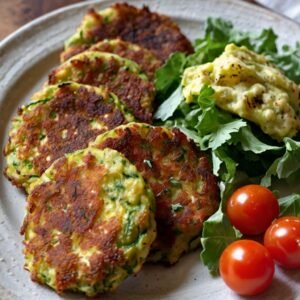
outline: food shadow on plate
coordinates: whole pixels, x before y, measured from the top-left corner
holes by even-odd
[[[236,299],[238,299],[243,300],[241,299],[247,300],[245,299],[258,300],[295,300],[299,299],[299,295],[295,294],[296,293],[291,290],[291,288],[287,283],[282,280],[275,277],[271,285],[266,291],[261,294],[257,296],[251,296],[243,297],[241,296]],[[284,295],[284,299],[283,297],[282,295]]]
[[[208,271],[201,263],[199,259],[199,248],[195,251],[187,254],[182,257],[179,262],[172,266],[166,266],[161,264],[147,263],[143,266],[140,272],[136,276],[132,276],[126,279],[115,291],[99,295],[91,298],[86,298],[83,294],[79,295],[74,293],[65,293],[61,295],[61,299],[92,299],[115,300],[121,299],[124,300],[148,300],[173,299],[177,297],[181,297],[181,299],[190,299],[187,297],[182,297],[186,292],[185,288],[189,285],[193,284],[197,285],[201,284],[201,274]],[[200,299],[205,299],[205,297]]]
[[[300,273],[299,269],[288,269],[280,268],[280,272],[282,273],[289,278],[289,280],[299,285],[300,285]],[[299,294],[299,298],[300,300],[300,296]]]

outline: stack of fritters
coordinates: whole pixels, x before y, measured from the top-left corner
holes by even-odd
[[[59,292],[70,290],[83,292],[90,296],[116,288],[128,275],[136,273],[146,260],[174,264],[182,254],[198,246],[203,222],[218,208],[218,191],[216,179],[212,173],[207,156],[196,148],[179,130],[151,126],[155,96],[154,78],[155,72],[173,52],[178,51],[189,53],[193,51],[191,44],[176,25],[168,17],[150,12],[148,8],[139,9],[127,4],[116,4],[102,12],[89,11],[75,35],[68,40],[61,56],[63,63],[50,73],[48,81],[41,92],[34,95],[30,103],[21,107],[13,122],[4,154],[7,158],[6,176],[18,187],[22,188],[28,193],[27,213],[22,229],[24,237],[25,268],[31,272],[33,280],[47,285]]]
[[[120,126],[97,137],[90,145],[99,149],[112,148],[123,154],[129,161],[133,163],[154,192],[156,204],[157,240],[153,243],[149,258],[150,261],[163,261],[169,264],[175,263],[183,253],[197,247],[201,241],[199,237],[203,223],[218,207],[218,191],[215,178],[212,174],[207,156],[199,151],[193,144],[187,140],[186,136],[177,129],[172,129],[160,127],[155,127],[141,123],[130,123],[126,125]]]
[[[50,73],[48,83],[55,84],[70,81],[96,86],[106,86],[111,92],[115,93],[124,104],[126,104],[131,113],[140,121],[148,122],[152,122],[152,104],[155,94],[154,84],[148,80],[147,76],[142,72],[140,67],[134,62],[114,54],[94,51],[86,51],[71,58],[56,69]]]

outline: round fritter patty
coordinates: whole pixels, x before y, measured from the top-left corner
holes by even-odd
[[[13,120],[8,142],[4,150],[7,160],[7,166],[5,172],[6,176],[17,186],[25,189],[50,166],[53,161],[67,153],[84,148],[98,135],[117,126],[134,120],[134,118],[118,100],[116,96],[110,93],[106,90],[74,83],[66,83],[58,85],[48,86],[34,96],[32,102],[20,108],[18,114]]]
[[[209,161],[206,155],[198,150],[192,143],[187,140],[186,136],[177,129],[170,129],[162,127],[154,127],[140,123],[130,123],[130,124],[118,127],[99,136],[91,145],[98,148],[112,148],[124,154],[129,161],[133,163],[152,189],[156,200],[156,206],[157,238],[152,247],[149,260],[156,261],[164,261],[171,264],[175,263],[183,253],[197,247],[200,242],[200,235],[204,221],[218,209],[218,190],[216,178],[212,173]]]
[[[118,37],[125,41],[131,42],[142,46],[152,51],[155,56],[160,60],[164,62],[171,54],[178,51],[188,53],[193,53],[193,48],[191,44],[178,27],[169,17],[152,12],[145,6],[142,8],[137,8],[126,3],[118,3],[102,11],[97,12],[91,9],[83,19],[82,23],[75,34],[65,43],[65,50],[62,56],[63,60],[87,49],[92,44],[105,39],[110,39]]]
[[[129,275],[138,272],[147,257],[151,245],[156,236],[154,214],[154,201],[152,192],[136,169],[123,155],[111,149],[100,150],[91,148],[87,148],[67,155],[59,159],[31,186],[28,198],[27,214],[20,232],[24,235],[25,268],[30,271],[33,280],[51,287],[60,293],[67,290],[84,292],[89,296],[114,289]]]
[[[138,120],[148,123],[152,123],[152,104],[155,94],[154,84],[148,80],[147,76],[143,73],[138,65],[132,61],[121,57],[117,55],[108,53],[91,51],[87,51],[73,57],[61,65],[50,73],[48,83],[51,84],[61,83],[67,81],[72,81],[95,86],[99,86],[104,85],[112,92],[116,94]]]
[[[143,71],[148,77],[150,81],[154,79],[155,72],[163,63],[155,57],[152,52],[145,48],[136,44],[131,43],[123,41],[119,39],[114,39],[112,40],[106,40],[99,42],[91,47],[89,50],[93,51],[97,51],[113,53],[136,62],[140,66]]]

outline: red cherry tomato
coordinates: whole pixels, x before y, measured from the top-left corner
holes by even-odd
[[[278,217],[279,213],[279,205],[277,200],[273,193],[268,189],[259,185],[247,185],[238,189],[232,194],[227,203],[227,213],[231,223],[233,225],[244,234],[253,235],[264,233],[274,219]]]
[[[262,245],[257,242],[250,240],[238,240],[229,245],[224,251],[221,256],[219,265],[220,273],[223,279],[228,286],[237,293],[241,295],[248,296],[256,295],[262,292],[271,284],[274,273],[274,263],[267,249]]]
[[[282,217],[274,222],[267,230],[264,237],[264,245],[269,251],[275,262],[282,266],[286,268],[300,268],[300,217]]]

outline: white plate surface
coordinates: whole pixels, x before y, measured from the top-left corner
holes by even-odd
[[[40,18],[23,27],[0,43],[0,146],[2,150],[6,141],[11,119],[20,104],[26,102],[34,91],[39,90],[50,70],[59,63],[58,55],[62,48],[63,41],[74,32],[82,17],[90,6],[100,10],[117,1],[93,1],[82,3],[61,9]],[[130,300],[143,299],[242,299],[227,288],[220,278],[212,278],[199,259],[199,251],[183,257],[178,264],[171,268],[149,265],[145,266],[137,276],[127,279],[116,292],[101,296],[101,299],[126,299]],[[292,45],[300,38],[300,26],[292,21],[256,6],[236,0],[177,0],[145,1],[133,0],[128,2],[141,7],[145,2],[151,9],[171,16],[188,36],[191,40],[202,35],[204,21],[209,16],[219,16],[231,20],[240,29],[255,31],[263,28],[272,27],[280,37],[280,43],[286,43]],[[43,299],[47,300],[58,299],[78,299],[77,295],[71,294],[59,296],[49,289],[31,282],[29,274],[23,269],[22,240],[19,231],[24,215],[25,207],[25,196],[11,185],[2,175],[0,181],[0,299],[28,299],[32,300]],[[300,299],[300,271],[285,271],[277,269],[275,278],[270,288],[263,295],[251,299],[287,300],[292,299]],[[1,155],[0,162],[0,170],[2,174],[5,162]]]

